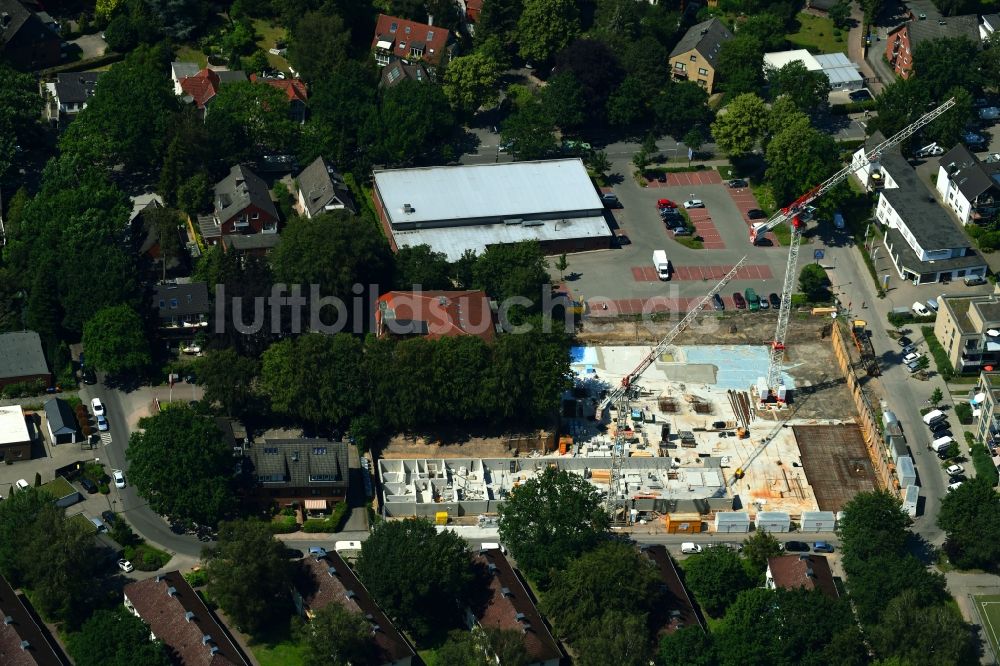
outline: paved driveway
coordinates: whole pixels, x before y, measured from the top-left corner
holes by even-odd
[[[99,32],[94,34],[84,35],[75,40],[73,40],[69,43],[75,44],[81,49],[82,53],[79,59],[85,60],[103,55],[108,49],[107,44],[103,38],[102,39]]]

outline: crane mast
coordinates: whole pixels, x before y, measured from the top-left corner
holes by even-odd
[[[603,411],[614,401],[618,417],[612,450],[607,507],[614,521],[618,510],[624,507],[625,499],[617,499],[616,492],[621,480],[621,475],[625,454],[625,421],[631,410],[631,399],[636,388],[635,383],[650,365],[671,345],[673,341],[697,316],[705,305],[730,281],[734,278],[738,271],[748,260],[747,254],[693,307],[689,308],[688,312],[654,348],[643,359],[634,369],[623,377],[619,385],[608,393],[597,406],[596,417],[599,423],[603,415]]]
[[[801,217],[807,206],[831,190],[853,173],[878,160],[883,152],[897,145],[911,136],[918,130],[934,120],[955,105],[955,98],[950,98],[932,111],[924,115],[888,139],[879,144],[861,158],[840,170],[821,184],[811,189],[765,222],[753,226],[750,235],[751,242],[755,244],[765,234],[784,222],[791,222],[791,240],[786,265],[775,335],[769,351],[769,363],[767,376],[758,380],[756,390],[760,404],[785,404],[785,389],[781,379],[781,365],[783,358],[791,308],[791,297],[794,289],[800,242],[805,222]]]

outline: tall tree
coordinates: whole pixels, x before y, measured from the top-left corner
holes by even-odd
[[[25,144],[30,130],[39,117],[41,105],[34,80],[31,75],[18,72],[5,64],[0,63],[0,179],[2,179],[16,158],[18,152],[27,148]]]
[[[28,488],[12,494],[9,498],[0,502],[0,572],[15,588],[25,583],[25,573],[30,560],[34,555],[23,546],[29,542],[39,521],[39,516],[43,509],[51,505],[54,498],[47,492],[36,488]]]
[[[324,73],[322,77],[312,82],[309,104],[311,114],[310,121],[303,129],[302,158],[310,161],[321,155],[344,169],[356,167],[371,150],[370,141],[377,138],[378,113],[376,95],[378,77],[375,66],[368,59],[364,64],[350,59],[336,70]]]
[[[119,606],[113,610],[97,610],[82,626],[79,632],[70,634],[67,640],[68,649],[77,666],[130,666],[137,664],[152,666],[170,666],[171,662],[168,657],[162,641],[158,639],[151,640],[149,627],[139,618]]]
[[[542,609],[552,620],[558,632],[574,643],[588,633],[594,623],[616,625],[602,618],[612,612],[639,617],[643,626],[646,616],[654,611],[660,598],[659,587],[659,575],[649,560],[629,544],[609,542],[570,561],[565,568],[556,572],[543,598]],[[596,654],[604,654],[606,650],[596,650]]]
[[[686,626],[672,633],[665,634],[660,640],[658,651],[658,664],[674,666],[714,666],[718,663],[712,634],[707,633],[699,626]]]
[[[593,105],[594,100],[589,99],[579,81],[571,71],[560,71],[549,79],[548,84],[541,92],[541,102],[548,117],[554,119],[560,128],[566,130],[573,130],[583,125],[586,119],[586,109]]]
[[[445,254],[431,250],[430,246],[424,244],[420,245],[400,247],[394,256],[395,270],[394,284],[397,289],[406,290],[417,288],[425,290],[449,289],[453,286],[449,278],[451,267]]]
[[[964,37],[955,37],[920,41],[913,52],[913,73],[927,86],[931,99],[943,101],[945,93],[954,87],[964,89],[971,92],[978,91],[981,84],[981,75],[977,68],[969,65],[977,61],[980,45]]]
[[[610,609],[604,613],[600,619],[591,623],[587,631],[576,641],[576,646],[579,650],[579,658],[577,662],[581,666],[601,666],[612,663],[623,666],[647,666],[650,662],[651,651],[648,628],[644,616]]]
[[[868,631],[874,652],[884,659],[898,659],[900,663],[912,664],[916,666],[955,666],[977,662],[978,657],[973,646],[971,629],[963,619],[958,609],[953,603],[928,605],[915,591],[906,591],[885,605],[880,622]],[[935,627],[935,631],[926,631],[929,626]]]
[[[304,666],[349,666],[353,664],[368,663],[373,642],[370,622],[362,615],[349,610],[339,603],[331,603],[316,612],[308,623],[302,624],[299,630],[299,636],[304,647]]]
[[[502,301],[518,296],[529,299],[532,303],[531,309],[536,309],[542,297],[542,288],[549,282],[544,256],[538,243],[534,241],[524,241],[518,243],[488,246],[487,250],[479,256],[474,267],[474,280],[477,287],[483,289],[492,297]]]
[[[151,357],[142,321],[134,309],[127,305],[122,305],[101,309],[88,321],[84,328],[83,341],[91,366],[114,375],[139,373],[150,365]]]
[[[776,201],[791,201],[800,194],[823,182],[829,174],[835,172],[839,162],[836,142],[832,137],[814,128],[806,122],[799,122],[785,128],[769,141],[766,152],[768,166],[766,174]]]
[[[480,107],[494,104],[498,98],[498,83],[503,71],[495,55],[489,49],[478,49],[469,55],[453,59],[448,65],[444,78],[444,93],[452,107],[456,112],[468,115],[475,113]]]
[[[234,159],[239,159],[260,150],[271,151],[281,151],[293,144],[299,126],[289,116],[289,99],[284,91],[266,84],[243,81],[224,85],[212,100],[211,111],[206,118],[205,124],[208,132],[219,146]]]
[[[446,97],[440,86],[429,86],[417,81],[406,79],[384,91],[379,114],[379,127],[378,158],[387,164],[398,165],[411,164],[441,149],[445,145],[455,125],[455,120],[449,109]]]
[[[1000,496],[995,491],[990,481],[983,478],[974,478],[963,482],[961,486],[944,497],[941,502],[941,509],[937,523],[947,534],[945,548],[952,561],[961,568],[991,568],[1000,558]]]
[[[330,336],[318,333],[310,333],[296,339],[290,338],[274,344],[263,356],[260,382],[264,393],[269,396],[274,410],[313,425],[346,424],[349,418],[362,406],[360,377],[362,349],[359,339],[346,333]]]
[[[178,103],[167,78],[163,76],[168,56],[164,47],[143,47],[129,54],[127,58],[102,76],[86,107],[70,125],[59,141],[61,151],[78,155],[86,163],[97,164],[110,168],[122,163],[129,170],[143,169],[158,163],[166,147],[165,142]],[[126,105],[129,109],[129,113],[121,113]]]
[[[708,96],[705,89],[690,80],[665,86],[661,93],[653,101],[653,108],[656,115],[658,127],[675,138],[680,138],[699,124],[707,124],[711,117],[710,111],[707,104]]]
[[[211,419],[198,415],[188,407],[171,406],[155,415],[140,420],[140,429],[131,434],[125,456],[130,461],[129,476],[138,493],[157,513],[182,521],[214,526],[234,509],[235,504],[232,451]]]
[[[782,555],[781,543],[771,534],[766,530],[758,529],[744,540],[741,553],[746,567],[751,576],[762,581],[766,572],[768,559]]]
[[[403,521],[383,521],[376,524],[370,535],[363,543],[355,569],[361,581],[391,619],[420,640],[441,629],[457,622],[472,579],[472,572],[465,542],[453,531],[437,532],[428,521],[416,519]]]
[[[753,584],[737,554],[728,548],[716,546],[707,548],[705,552],[693,558],[685,565],[686,582],[704,609],[713,617],[720,617],[741,591],[749,589]]]
[[[509,146],[509,150],[517,160],[528,160],[541,159],[554,153],[558,149],[554,133],[554,121],[541,101],[534,100],[514,110],[501,129],[501,140]]]
[[[253,388],[260,366],[257,360],[239,355],[234,349],[225,349],[212,352],[198,361],[195,366],[196,379],[204,389],[204,398],[210,403],[219,402],[229,416],[241,415],[249,407],[253,397]]]
[[[740,95],[731,101],[725,108],[725,112],[718,114],[711,127],[712,135],[720,150],[733,156],[742,156],[751,153],[764,137],[767,130],[768,109],[762,99],[755,94],[750,93]]]
[[[334,71],[349,57],[350,33],[339,15],[321,10],[307,12],[296,22],[291,30],[288,48],[288,58],[306,81],[320,81],[330,72]]]
[[[841,550],[846,566],[849,561],[868,560],[877,555],[886,553],[899,555],[903,553],[907,536],[908,516],[902,511],[900,499],[886,491],[875,491],[856,494],[843,508],[843,515],[838,522],[837,531],[842,543]]]
[[[790,98],[801,112],[811,113],[815,112],[826,106],[830,87],[829,79],[823,71],[809,71],[801,61],[795,61],[787,64],[779,69],[770,71],[768,75],[774,97],[786,96]]]
[[[268,524],[260,520],[250,519],[221,523],[216,546],[204,550],[202,554],[208,581],[208,592],[240,629],[253,634],[265,629],[275,620],[286,618],[290,606],[288,594],[292,572],[283,544],[275,539]]]
[[[569,73],[578,81],[584,98],[588,102],[584,110],[591,121],[601,123],[605,118],[605,111],[609,97],[621,81],[623,74],[616,50],[603,42],[594,39],[582,38],[573,41],[555,56],[555,69],[558,74]]]
[[[516,39],[518,20],[523,10],[523,0],[484,0],[482,10],[476,25],[475,38],[477,45],[491,38],[496,38],[506,48],[510,48]]]
[[[593,547],[608,528],[609,520],[596,489],[588,482],[580,477],[563,471],[559,472],[549,468],[542,474],[526,482],[517,488],[500,508],[500,537],[511,551],[521,568],[534,580],[542,585],[547,586],[554,571],[562,569],[568,561]]]
[[[559,51],[572,41],[580,32],[579,10],[576,3],[571,0],[523,0],[523,8],[517,26],[517,40],[520,46],[520,56],[539,64],[546,63]]]
[[[732,95],[748,93],[759,93],[763,85],[763,59],[764,49],[761,43],[755,36],[738,34],[734,38],[722,44],[717,57],[717,71],[721,78],[723,90]]]

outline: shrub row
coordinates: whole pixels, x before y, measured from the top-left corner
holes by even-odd
[[[954,376],[954,370],[945,351],[936,337],[933,332],[933,328],[929,326],[925,326],[921,328],[922,334],[934,359],[939,373],[945,381],[950,381]]]

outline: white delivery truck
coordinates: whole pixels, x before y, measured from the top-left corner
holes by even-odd
[[[931,444],[931,448],[936,452],[940,452],[948,448],[954,440],[951,436],[945,436],[935,439]]]
[[[930,426],[935,424],[946,419],[946,415],[941,411],[935,409],[922,416],[922,418],[926,425]]]
[[[653,254],[653,265],[660,280],[670,280],[670,262],[664,250],[655,250]]]

